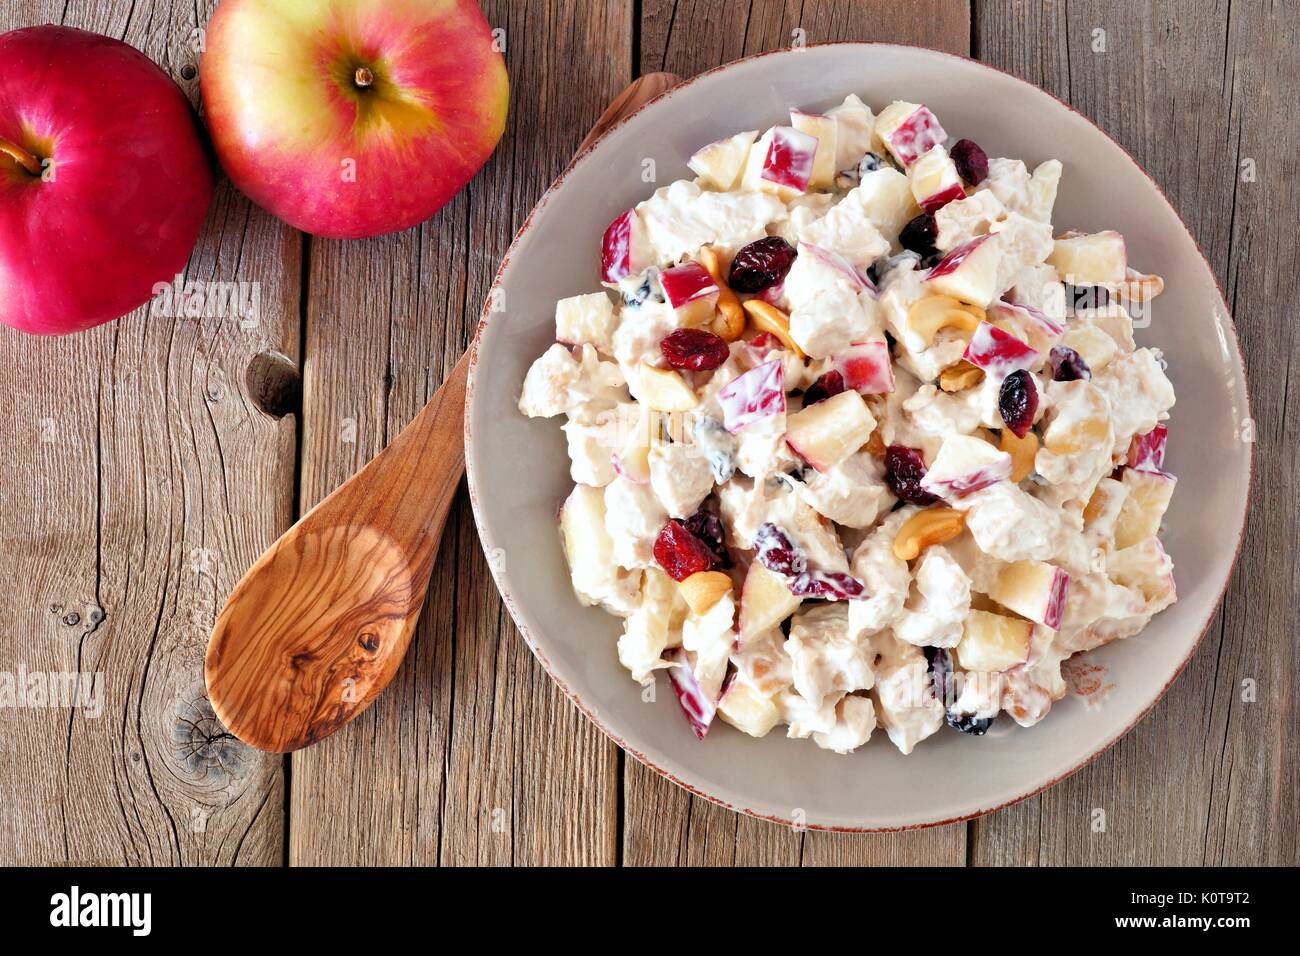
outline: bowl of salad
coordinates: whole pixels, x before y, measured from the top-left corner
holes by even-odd
[[[952,822],[1002,807],[1059,781],[1112,744],[1153,706],[1190,657],[1221,598],[1240,546],[1249,494],[1253,436],[1245,378],[1231,317],[1202,253],[1157,185],[1099,128],[1040,89],[970,60],[906,46],[846,43],[761,55],[705,73],[652,102],[576,158],[530,215],[500,270],[474,346],[466,429],[468,479],[477,522],[505,603],[538,659],[577,706],[631,754],[695,793],[760,818],[832,829],[892,829]]]

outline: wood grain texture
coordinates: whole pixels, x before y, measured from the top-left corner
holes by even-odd
[[[7,743],[0,790],[0,859],[7,863],[276,864],[283,855],[282,761],[252,751],[222,733],[207,704],[200,672],[214,612],[243,571],[291,520],[295,445],[294,420],[269,418],[256,408],[245,391],[244,371],[254,355],[273,349],[293,359],[298,355],[299,239],[222,184],[186,273],[188,280],[258,282],[261,316],[255,324],[229,314],[203,318],[155,318],[141,310],[120,321],[70,338],[38,339],[0,328],[0,432],[6,466],[0,478],[0,575],[20,584],[0,595],[0,671],[102,673],[102,714],[64,708],[0,709],[0,735]],[[198,62],[190,46],[192,30],[206,22],[213,4],[139,0],[5,3],[0,9],[0,29],[57,21],[125,39],[160,63],[197,101],[197,77],[184,79],[181,70]]]
[[[971,824],[972,860],[977,863],[1076,864],[1296,864],[1297,707],[1295,702],[1297,595],[1297,407],[1295,356],[1300,345],[1288,304],[1297,298],[1296,262],[1300,254],[1293,224],[1300,215],[1295,152],[1300,116],[1293,93],[1300,81],[1300,21],[1282,5],[1252,0],[1225,2],[1013,2],[981,0],[976,5],[976,53],[980,58],[1037,83],[1081,110],[1124,145],[1164,189],[1205,251],[1232,307],[1248,370],[1257,437],[1254,500],[1240,563],[1219,612],[1194,658],[1150,716],[1093,764],[1043,795]],[[1256,181],[1243,181],[1242,163],[1253,161]],[[1254,702],[1243,700],[1245,680],[1257,685]],[[1105,811],[1105,832],[1091,826],[1096,810]]]
[[[500,605],[463,493],[448,521],[425,617],[393,686],[358,720],[323,745],[293,756],[290,859],[294,863],[614,863],[617,826],[616,749],[570,705],[537,664]],[[353,472],[415,414],[469,341],[495,270],[515,230],[607,104],[631,80],[631,4],[594,2],[486,3],[488,22],[504,29],[512,99],[509,127],[495,155],[466,191],[420,229],[365,243],[311,243],[301,502],[306,508]]]
[[[19,584],[0,598],[0,671],[102,671],[105,681],[103,717],[55,708],[0,710],[0,863],[608,863],[682,865],[921,863],[1296,863],[1298,709],[1296,702],[1298,427],[1294,277],[1300,40],[1295,12],[1266,0],[976,0],[931,0],[898,4],[869,0],[616,0],[495,0],[484,5],[491,25],[505,27],[512,92],[511,124],[498,152],[466,191],[417,231],[363,243],[310,242],[302,241],[222,185],[188,272],[194,278],[260,281],[262,320],[254,330],[228,320],[146,320],[142,314],[73,338],[42,341],[0,329],[0,452],[0,573]],[[738,816],[688,794],[617,752],[562,696],[527,650],[496,595],[463,494],[450,514],[425,612],[395,683],[365,714],[323,745],[293,756],[287,821],[282,764],[222,736],[203,697],[200,669],[211,618],[243,571],[288,524],[377,453],[424,404],[468,343],[493,273],[516,228],[607,103],[638,72],[666,69],[687,76],[746,54],[789,45],[795,40],[886,39],[967,52],[1046,87],[1101,123],[1147,167],[1185,217],[1228,293],[1248,363],[1257,426],[1256,495],[1240,569],[1201,649],[1155,712],[1095,764],[1045,794],[972,824],[907,834],[856,836],[798,832]],[[186,43],[215,7],[154,0],[12,0],[0,7],[0,29],[58,20],[128,39],[177,75],[194,57]],[[295,415],[275,420],[256,409],[256,398],[279,394],[251,359],[269,349],[304,362],[298,500],[295,508]],[[1107,832],[1090,830],[1095,808],[1106,810]],[[1106,54],[1091,51],[1097,28],[1106,30]],[[1242,182],[1239,164],[1253,159],[1256,181]],[[1245,679],[1258,685],[1254,702],[1241,699]],[[181,83],[196,98],[197,77]]]
[[[714,864],[852,865],[898,863],[962,865],[966,862],[966,830],[964,826],[897,834],[861,835],[793,831],[778,825],[738,816],[689,794],[636,761],[624,759],[624,862],[634,865]],[[943,0],[906,5],[885,1],[804,4],[754,2],[747,15],[743,5],[690,0],[646,0],[641,19],[641,70],[667,69],[687,77],[744,55],[790,46],[795,41],[811,43],[838,40],[891,40],[916,43],[966,54],[971,33],[968,6]]]
[[[284,753],[317,743],[359,714],[385,689],[404,659],[423,606],[445,519],[464,473],[464,421],[469,354],[455,365],[424,408],[374,459],[305,514],[258,559],[235,587],[217,619],[205,655],[205,682],[212,707],[220,722],[240,740],[265,751]]]

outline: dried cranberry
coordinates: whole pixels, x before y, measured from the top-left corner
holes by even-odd
[[[1090,368],[1084,359],[1073,349],[1063,346],[1057,346],[1052,348],[1049,355],[1055,381],[1062,381],[1089,380],[1091,376]]]
[[[797,256],[796,250],[780,236],[769,236],[751,243],[741,248],[731,262],[728,283],[732,290],[743,293],[758,293],[783,280]]]
[[[763,523],[757,530],[754,537],[757,559],[772,572],[790,577],[796,577],[804,572],[807,567],[806,559],[784,532],[773,523]]]
[[[660,349],[668,363],[675,368],[697,371],[709,371],[717,368],[725,362],[730,354],[728,345],[720,336],[703,329],[681,328],[673,331],[660,342]]]
[[[922,454],[919,450],[901,445],[890,445],[886,450],[886,480],[894,494],[901,500],[908,503],[922,506],[933,504],[938,498],[921,488],[920,483],[927,471]]]
[[[715,558],[713,569],[730,568],[732,563],[725,545],[725,532],[721,520],[715,513],[699,510],[683,521],[685,528],[707,546]]]
[[[937,253],[937,248],[935,244],[937,237],[937,223],[935,217],[928,213],[922,213],[908,222],[899,233],[899,242],[903,248],[919,255],[924,259]]]
[[[976,186],[986,179],[989,173],[987,153],[971,139],[961,139],[951,148],[950,155],[961,178],[971,186]]]
[[[790,589],[793,595],[843,600],[861,597],[866,591],[862,583],[849,575],[839,572],[805,571],[791,582]]]
[[[805,391],[803,395],[803,407],[806,408],[840,393],[846,389],[842,374],[834,370],[826,372],[813,382]]]
[[[1108,305],[1110,300],[1109,290],[1103,286],[1077,286],[1066,284],[1065,289],[1067,300],[1075,311],[1094,308],[1102,308]]]
[[[670,577],[679,582],[696,573],[713,569],[716,557],[707,544],[687,529],[681,521],[672,518],[663,528],[656,539],[653,549],[654,557]]]
[[[1033,379],[1028,371],[1022,369],[1013,372],[1004,379],[999,394],[999,408],[1004,424],[1019,438],[1024,438],[1030,429],[1039,403],[1037,388]]]

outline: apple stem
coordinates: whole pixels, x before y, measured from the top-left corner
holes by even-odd
[[[374,81],[374,76],[372,72],[368,67],[358,67],[355,73],[355,82],[357,86],[362,89],[366,89],[371,87]]]
[[[0,137],[0,153],[8,156],[34,176],[40,176],[42,172],[42,165],[40,160],[30,152]]]

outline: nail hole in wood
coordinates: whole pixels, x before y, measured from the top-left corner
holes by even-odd
[[[278,419],[290,414],[296,414],[300,411],[302,386],[300,373],[293,361],[281,353],[274,351],[266,351],[254,356],[248,367],[246,374],[247,393],[253,402],[263,413]]]
[[[181,78],[187,81],[192,80],[197,76],[197,68],[191,64],[186,64],[181,68],[180,72]]]

